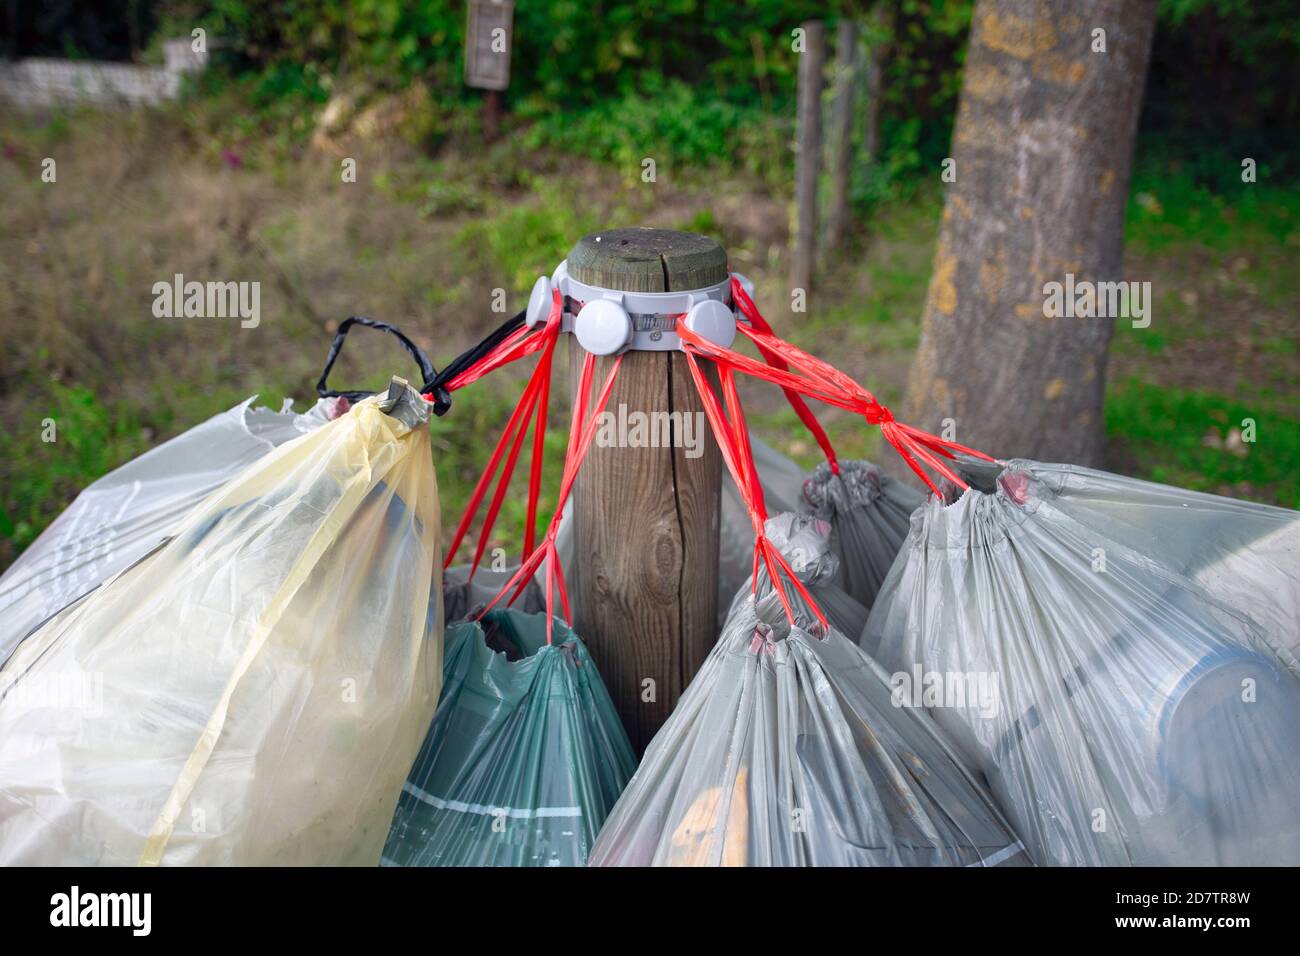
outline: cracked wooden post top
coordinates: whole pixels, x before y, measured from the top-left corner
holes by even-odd
[[[642,292],[680,291],[708,287],[727,278],[727,253],[715,240],[698,234],[647,228],[625,228],[592,233],[579,241],[568,255],[568,274],[584,283],[623,291]]]

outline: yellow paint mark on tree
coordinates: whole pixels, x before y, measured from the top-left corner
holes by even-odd
[[[936,253],[934,276],[931,289],[933,301],[936,309],[945,315],[951,316],[957,307],[958,295],[954,280],[957,262],[942,245]]]
[[[1067,385],[1064,379],[1056,378],[1048,382],[1044,390],[1044,397],[1049,401],[1058,399],[1063,395],[1066,389]]]
[[[1099,181],[1099,190],[1102,195],[1108,195],[1116,180],[1116,172],[1112,169],[1106,169],[1103,173]]]
[[[1035,303],[1019,303],[1014,308],[1014,312],[1017,317],[1024,319],[1033,319],[1043,317],[1043,308],[1041,304]]]
[[[1079,86],[1084,80],[1087,70],[1087,65],[1084,61],[1070,60],[1058,54],[1048,54],[1035,64],[1034,73],[1036,77],[1059,85],[1072,87]]]
[[[940,377],[933,380],[931,388],[931,395],[933,407],[944,409],[952,408],[952,394],[948,383],[946,379]]]
[[[980,117],[980,121],[958,122],[955,137],[955,144],[959,146],[985,149],[995,153],[1007,153],[1016,139],[1010,126],[986,115]]]
[[[994,12],[990,12],[980,22],[975,41],[991,50],[1004,53],[1021,60],[1028,60],[1056,47],[1056,37],[1051,25],[1045,16],[1038,16],[1031,21],[1012,15],[1000,17]]]
[[[1035,218],[1035,212],[1033,208],[1029,206],[1022,206],[1019,210],[1019,217],[1024,220],[1029,220]]]
[[[1000,250],[990,259],[984,259],[979,266],[979,273],[980,291],[987,298],[994,300],[1001,298],[1001,293],[1006,283],[1008,275],[1007,255],[1005,250]]]
[[[988,102],[997,102],[1007,97],[1011,90],[1010,78],[1002,71],[984,62],[968,68],[963,84],[963,92],[967,92],[976,99]]]

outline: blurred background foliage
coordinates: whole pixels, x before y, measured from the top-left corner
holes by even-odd
[[[9,3],[0,17],[0,50],[6,54],[162,62],[162,41],[205,28],[213,60],[178,105],[120,115],[77,109],[0,114],[0,263],[0,413],[0,568],[14,558],[84,485],[128,458],[256,392],[273,407],[285,396],[306,398],[337,319],[360,312],[397,322],[442,362],[501,320],[488,310],[485,290],[506,286],[516,307],[538,272],[551,270],[580,234],[605,225],[634,223],[707,232],[720,238],[790,339],[835,360],[889,402],[899,398],[916,341],[944,195],[936,173],[949,148],[974,0],[810,3],[799,0],[518,0],[515,10],[511,81],[499,140],[483,142],[483,94],[462,83],[465,3],[412,0],[52,0]],[[1293,0],[1161,0],[1128,211],[1125,276],[1154,282],[1159,317],[1149,330],[1116,329],[1107,387],[1108,468],[1206,490],[1300,506],[1300,366],[1296,329],[1300,181],[1300,22]],[[809,18],[854,17],[884,52],[878,154],[854,165],[855,228],[845,248],[824,260],[810,313],[783,317],[797,70],[790,31]],[[265,319],[255,341],[211,325],[160,326],[147,312],[152,282],[173,273],[260,279]],[[435,437],[447,519],[454,522],[517,383],[508,370],[492,388],[468,389]],[[778,396],[746,394],[755,430],[807,465],[817,455]],[[377,388],[393,356],[386,343],[369,341],[345,356],[339,373]],[[876,434],[824,413],[844,456],[877,454]],[[47,189],[29,171],[50,154],[61,157],[59,189]],[[360,156],[359,183],[339,189],[338,157]],[[1238,426],[1244,416],[1259,422],[1259,448],[1242,445]],[[44,417],[60,421],[59,445],[39,441]],[[1241,156],[1258,160],[1258,183],[1242,186]],[[639,180],[644,155],[659,165],[653,189]],[[855,123],[859,154],[867,124]]]
[[[791,164],[779,152],[793,129],[796,55],[782,38],[806,19],[848,16],[867,22],[877,5],[888,14],[871,28],[886,50],[878,175],[894,186],[947,155],[974,0],[901,0],[816,3],[808,0],[524,0],[516,4],[508,109],[518,121],[535,125],[531,142],[557,144],[600,160],[623,160],[648,140],[679,163],[751,168],[779,186],[791,176]],[[454,131],[456,107],[476,105],[483,95],[462,84],[465,3],[398,0],[55,0],[24,16],[12,13],[6,35],[10,54],[125,58],[154,55],[162,40],[204,27],[212,41],[215,69],[204,75],[205,93],[236,88],[266,130],[305,141],[312,125],[283,121],[320,109],[337,89],[358,89],[364,101],[422,84],[431,94],[430,146]],[[1300,20],[1293,0],[1162,0],[1142,123],[1145,138],[1168,140],[1170,151],[1188,157],[1187,142],[1212,142],[1244,156],[1266,136],[1287,167],[1274,173],[1295,175],[1296,149],[1277,150],[1276,135],[1295,137],[1300,125]]]

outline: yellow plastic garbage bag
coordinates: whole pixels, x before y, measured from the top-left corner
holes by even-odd
[[[193,509],[166,543],[48,621],[20,646],[0,672],[0,864],[208,864],[253,865],[378,864],[398,796],[436,706],[441,682],[441,621],[438,501],[427,423],[429,403],[397,379],[385,394],[360,402],[350,413],[268,454]]]

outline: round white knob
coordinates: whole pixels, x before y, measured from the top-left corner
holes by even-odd
[[[685,319],[685,324],[691,331],[712,343],[728,349],[735,339],[737,330],[735,316],[731,309],[721,301],[709,299],[696,303],[688,312]]]
[[[616,302],[605,299],[595,299],[585,304],[575,319],[573,331],[581,345],[587,352],[598,355],[610,355],[618,353],[630,342],[633,332],[632,322],[624,308]]]
[[[526,326],[533,328],[545,322],[549,316],[553,301],[552,285],[550,279],[545,276],[540,276],[535,282],[530,295],[525,318]]]

